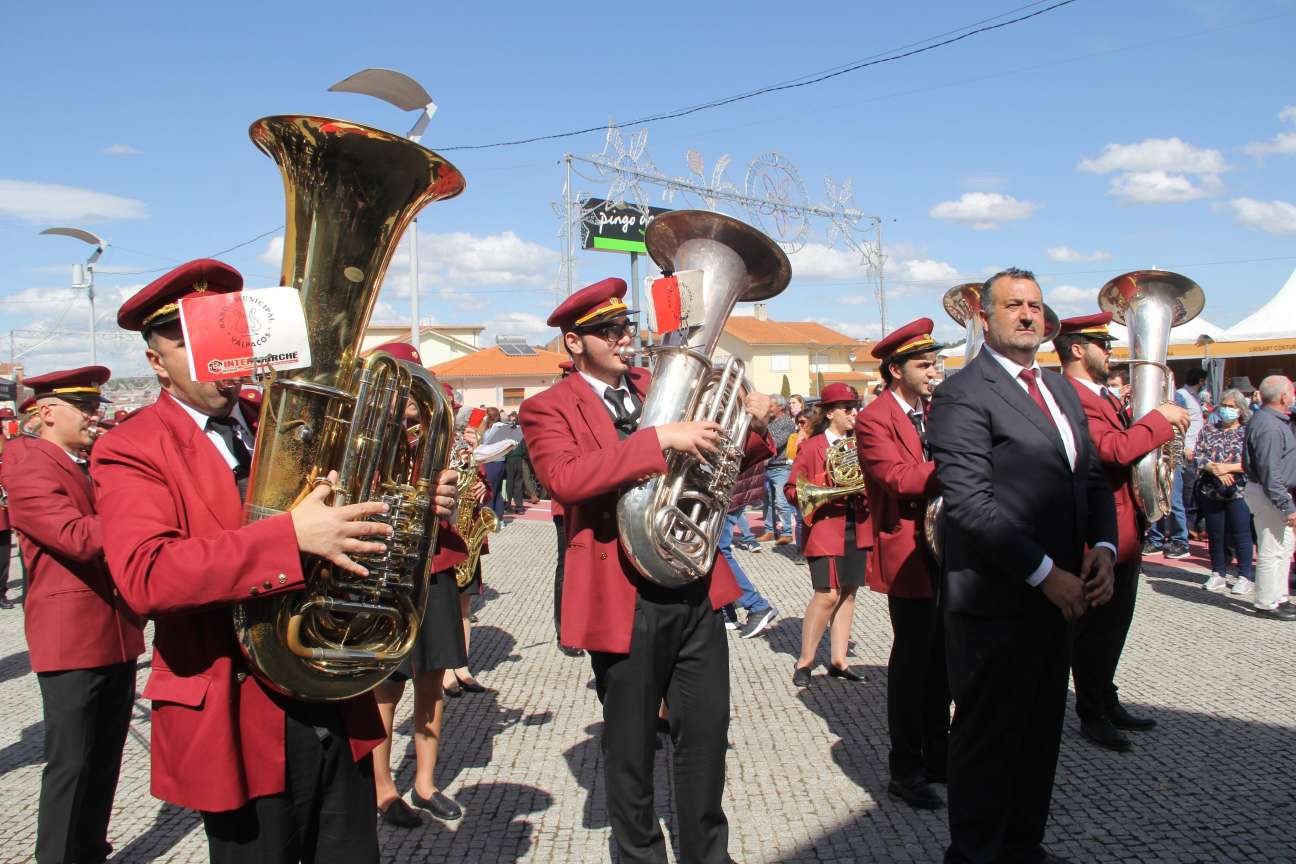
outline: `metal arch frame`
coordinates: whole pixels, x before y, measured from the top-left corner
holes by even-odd
[[[587,157],[565,153],[562,201],[553,203],[563,250],[557,290],[568,296],[574,288],[576,251],[587,241],[586,218],[599,208],[586,204],[595,195],[574,189],[573,176],[607,189],[598,196],[617,205],[632,206],[647,214],[651,190],[668,205],[679,195],[711,211],[731,210],[767,232],[789,253],[794,253],[819,236],[830,248],[845,248],[860,254],[863,266],[877,278],[876,298],[882,332],[886,332],[885,257],[882,244],[882,217],[865,213],[854,205],[853,182],[849,178],[837,184],[831,177],[824,177],[825,200],[811,205],[799,173],[791,162],[775,150],[759,153],[748,162],[742,189],[724,176],[732,160],[726,153],[715,162],[708,178],[701,153],[691,148],[685,154],[690,176],[671,176],[660,170],[646,153],[647,129],[638,130],[626,143],[618,126],[608,125],[603,152]],[[762,183],[771,194],[755,194]],[[594,171],[581,171],[583,165]]]

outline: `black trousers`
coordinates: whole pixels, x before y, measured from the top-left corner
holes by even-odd
[[[12,544],[12,531],[8,529],[0,531],[0,599],[6,598],[11,564]]]
[[[347,738],[335,731],[321,731],[312,726],[307,711],[300,715],[287,714],[285,731],[286,785],[284,793],[252,799],[238,810],[202,813],[212,864],[377,864],[379,859],[372,757],[354,762]]]
[[[1133,617],[1139,578],[1139,561],[1115,564],[1114,594],[1107,604],[1090,609],[1075,623],[1072,666],[1076,695],[1076,711],[1081,720],[1098,719],[1118,704],[1117,688],[1114,678]]]
[[[609,822],[623,861],[662,864],[667,860],[664,840],[655,814],[653,771],[657,715],[663,697],[668,702],[674,751],[675,795],[681,864],[727,864],[728,823],[722,807],[729,714],[728,646],[721,616],[711,608],[704,583],[677,590],[641,587],[636,609],[630,654],[590,652],[597,690],[604,711],[603,744]]]
[[[524,459],[507,459],[505,463],[507,491],[512,506],[516,509],[522,509],[525,501]]]
[[[557,557],[554,574],[553,607],[555,638],[561,641],[561,612],[565,565],[565,553],[567,545],[567,538],[563,515],[556,515],[552,517],[556,532]]]
[[[36,860],[39,864],[102,860],[111,849],[106,837],[135,693],[135,660],[91,669],[38,673],[44,716],[44,745],[46,762],[42,775],[38,816]]]
[[[948,805],[951,841],[944,858],[946,864],[990,864],[994,862],[1033,862],[1038,858],[1048,818],[1066,700],[1070,636],[1061,612],[1039,595],[1024,614],[1012,617],[988,618],[946,612],[945,617],[946,654],[952,695],[956,706],[950,735]]]
[[[888,609],[893,630],[893,643],[889,659],[887,678],[887,711],[891,746],[888,769],[894,779],[907,780],[924,777],[942,779],[947,777],[950,696],[946,665],[942,617],[935,598],[917,599],[888,596]]]

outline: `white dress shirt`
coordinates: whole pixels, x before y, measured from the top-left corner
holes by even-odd
[[[1026,368],[1035,369],[1037,384],[1061,437],[1071,471],[1075,472],[1077,457],[1077,448],[1074,432],[1067,417],[1061,410],[1049,389],[1044,383],[1040,366],[1036,360],[1031,367],[1024,367],[995,351],[986,343],[982,349],[1000,364],[1014,381],[1029,395],[1029,387],[1019,374]],[[1036,587],[1047,577],[1054,565],[1053,559],[1045,553],[1039,565],[1026,580],[1029,585]],[[1116,550],[1114,542],[1100,541],[1093,548],[1108,548],[1115,560]]]
[[[177,398],[176,402],[194,421],[199,428],[213,444],[232,472],[238,466],[238,460],[230,451],[221,437],[208,423],[209,416],[201,412]],[[231,416],[236,422],[234,427],[236,436],[247,449],[250,454],[254,452],[255,438],[241,411],[241,407],[236,403]]]
[[[588,383],[595,393],[605,404],[614,416],[621,416],[622,412],[616,410],[612,401],[606,395],[608,388],[612,386],[581,371],[580,376]],[[624,413],[631,415],[634,411],[634,404],[630,394],[630,385],[623,375],[620,382],[615,389],[620,389],[625,392],[621,399],[623,405]]]

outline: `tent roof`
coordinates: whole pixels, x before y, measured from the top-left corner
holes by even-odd
[[[1242,339],[1277,336],[1287,337],[1296,331],[1296,270],[1293,270],[1283,287],[1267,302],[1256,311],[1226,331],[1226,339]]]
[[[1204,316],[1200,316],[1180,326],[1171,329],[1170,344],[1186,344],[1195,343],[1200,336],[1206,335],[1217,341],[1228,338],[1226,330],[1209,322]],[[1117,345],[1128,346],[1127,329],[1122,325],[1113,322],[1109,328],[1116,341]]]

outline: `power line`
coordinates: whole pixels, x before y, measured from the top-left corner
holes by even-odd
[[[806,87],[853,72],[874,66],[897,61],[945,47],[972,37],[1020,23],[1072,4],[1079,0],[1060,0],[1051,5],[1020,16],[996,23],[979,26],[956,35],[927,44],[905,50],[894,49],[900,53],[886,52],[886,56],[878,56],[801,79],[796,79],[681,109],[652,115],[623,123],[612,123],[571,131],[487,144],[440,146],[433,148],[440,152],[502,148],[573,137],[612,128],[621,129],[685,116],[773,93]],[[1038,4],[1029,4],[1022,9]]]

